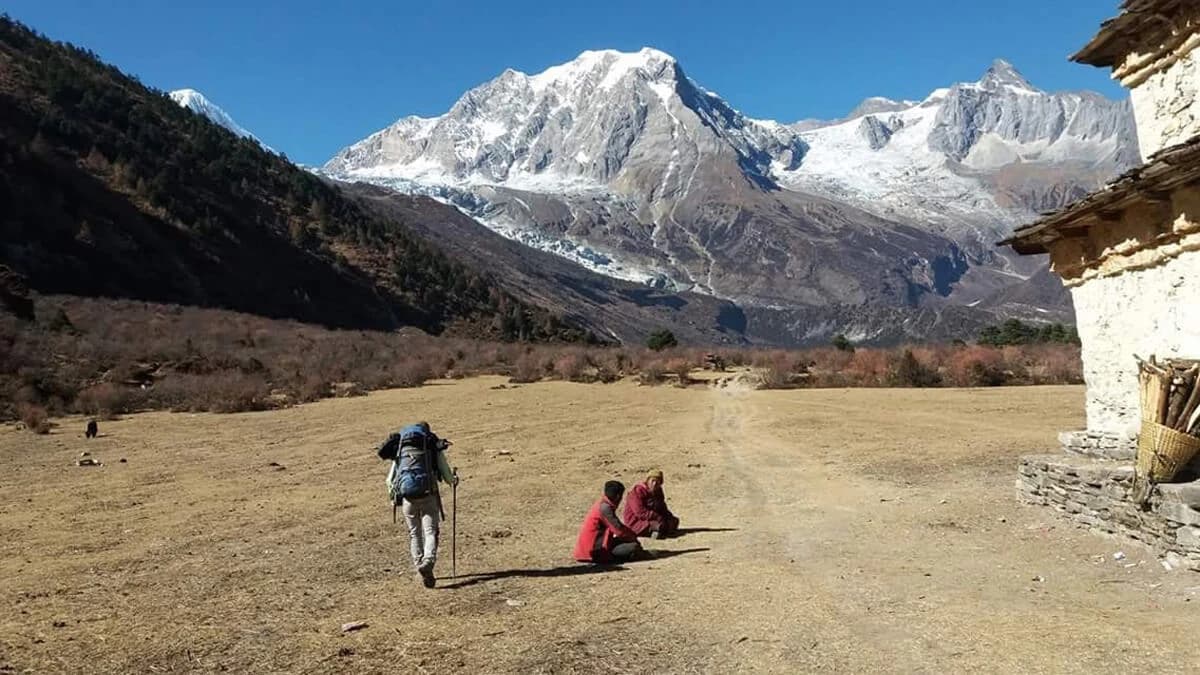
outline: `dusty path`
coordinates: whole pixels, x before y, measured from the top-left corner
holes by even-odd
[[[449,671],[558,672],[892,671],[1196,671],[1200,660],[1193,648],[1200,575],[1164,571],[1142,548],[1072,529],[1044,512],[1017,506],[1012,490],[1016,455],[1053,449],[1054,431],[1081,425],[1081,389],[751,391],[744,387],[678,389],[550,383],[497,390],[500,379],[482,379],[321,403],[285,411],[230,416],[145,414],[101,425],[103,437],[85,444],[80,420],[70,420],[49,438],[0,430],[0,603],[15,610],[0,618],[0,672],[228,671],[243,672]],[[459,576],[428,592],[413,581],[404,563],[404,539],[382,497],[383,466],[371,449],[391,427],[424,417],[456,441],[452,461],[460,467]],[[630,484],[655,466],[665,469],[671,505],[696,532],[654,546],[659,559],[593,574],[568,559],[578,522],[606,478],[617,477]],[[96,470],[72,466],[83,448],[106,464]],[[371,625],[344,636],[338,626],[356,619]],[[449,574],[449,546],[438,571]]]

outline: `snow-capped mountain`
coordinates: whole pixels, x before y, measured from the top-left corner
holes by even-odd
[[[178,104],[208,118],[209,120],[241,137],[252,139],[270,151],[270,148],[263,143],[253,134],[241,126],[225,111],[196,90],[186,88],[169,92],[169,96]]]
[[[328,175],[437,196],[458,206],[502,234],[570,258],[611,275],[716,295],[748,306],[787,307],[875,303],[908,306],[944,301],[973,304],[1036,273],[1033,264],[1000,256],[991,245],[1012,227],[1101,183],[1137,157],[1130,106],[1089,93],[1045,93],[1032,86],[1008,63],[996,60],[980,80],[935,90],[922,101],[865,100],[846,119],[788,124],[749,118],[687,77],[674,57],[649,48],[634,53],[591,51],[533,76],[511,70],[465,94],[445,115],[431,118],[407,117],[336,154],[322,169]]]
[[[1009,63],[997,59],[979,81],[935,90],[921,102],[863,102],[849,118],[800,133],[811,149],[799,168],[777,171],[776,178],[783,187],[822,194],[871,211],[882,217],[920,223],[964,242],[985,247],[1015,226],[1070,199],[1045,198],[1058,187],[1071,194],[1090,189],[1136,161],[1137,149],[1129,101],[1115,102],[1089,92],[1046,93],[1033,87]]]

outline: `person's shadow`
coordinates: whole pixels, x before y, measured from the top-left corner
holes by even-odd
[[[697,533],[722,532],[728,532],[737,531],[738,528],[724,527],[682,527],[675,530],[670,537],[679,537]]]
[[[624,564],[636,564],[642,562],[651,562],[691,553],[708,551],[710,548],[692,548],[675,550],[658,550],[653,552],[652,556],[641,557],[623,564],[590,564],[586,563],[542,569],[515,569],[453,577],[454,582],[439,587],[445,589],[457,589],[497,580],[511,578],[551,578],[628,571]]]

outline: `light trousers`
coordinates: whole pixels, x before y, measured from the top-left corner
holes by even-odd
[[[422,497],[404,498],[402,504],[402,511],[409,531],[410,541],[410,550],[414,567],[431,571],[436,561],[440,520],[440,503],[437,494],[431,494]]]

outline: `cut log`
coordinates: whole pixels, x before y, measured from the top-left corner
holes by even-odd
[[[1176,421],[1174,428],[1179,431],[1188,432],[1187,425],[1192,415],[1200,405],[1200,366],[1194,366],[1188,371],[1191,376],[1191,389]]]
[[[1170,400],[1170,392],[1172,380],[1169,374],[1165,373],[1160,375],[1156,373],[1156,377],[1158,380],[1158,397],[1156,401],[1155,417],[1152,419],[1157,423],[1162,424],[1166,418],[1167,410]]]
[[[1191,384],[1186,377],[1180,376],[1176,376],[1172,380],[1169,390],[1167,410],[1163,424],[1174,429],[1178,421],[1183,409],[1192,389]]]

